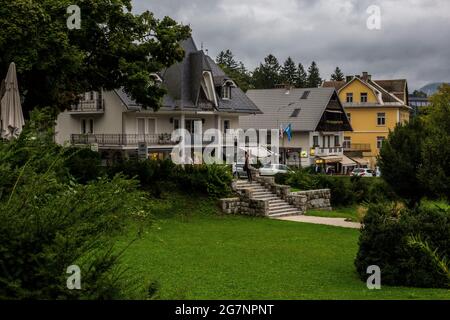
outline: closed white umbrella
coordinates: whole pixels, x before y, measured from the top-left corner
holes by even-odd
[[[11,63],[4,83],[4,94],[1,98],[1,110],[0,114],[1,120],[1,137],[7,139],[11,139],[18,136],[21,132],[24,125],[24,119],[21,104],[16,71],[16,67],[14,63]]]

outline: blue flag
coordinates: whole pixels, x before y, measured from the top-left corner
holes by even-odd
[[[292,131],[291,124],[289,124],[284,130],[284,131],[287,135],[288,136],[288,140],[290,143],[292,136]]]

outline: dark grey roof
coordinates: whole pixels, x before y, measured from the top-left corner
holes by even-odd
[[[201,83],[204,71],[210,71],[213,77],[216,94],[218,98],[218,105],[215,110],[221,112],[246,113],[252,114],[261,112],[257,107],[245,94],[240,88],[234,86],[231,90],[231,100],[220,99],[220,93],[222,85],[225,81],[230,79],[212,59],[201,50],[198,50],[192,38],[190,38],[180,43],[185,52],[185,58],[180,62],[160,72],[163,81],[162,86],[166,88],[167,92],[163,99],[161,110],[167,111],[174,110],[191,110],[195,111],[202,110],[198,104],[201,91]],[[139,108],[139,105],[129,97],[126,94],[123,90],[116,90],[117,93],[127,107],[132,109]]]
[[[259,129],[278,129],[281,125],[285,126],[291,123],[293,131],[315,131],[326,108],[335,92],[334,88],[294,88],[289,90],[283,89],[273,89],[251,90],[247,91],[247,96],[254,102],[263,113],[258,115],[245,116],[239,117],[240,127],[244,129],[252,128]],[[300,99],[305,91],[311,91],[306,99]],[[291,117],[295,109],[301,109],[297,117]]]

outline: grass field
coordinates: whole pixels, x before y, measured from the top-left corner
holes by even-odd
[[[141,239],[133,244],[126,252],[122,261],[130,268],[131,272],[138,275],[141,282],[146,284],[156,279],[160,285],[160,298],[165,299],[450,299],[449,290],[405,288],[382,286],[382,290],[369,290],[356,274],[353,263],[357,250],[358,230],[257,218],[220,215],[216,203],[208,200],[171,194],[168,199],[153,202],[156,220],[153,225],[145,228]],[[130,225],[128,236],[123,237],[118,241],[123,247],[136,232],[136,225]]]

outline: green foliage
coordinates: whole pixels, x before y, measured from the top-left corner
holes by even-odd
[[[274,55],[270,54],[264,59],[264,64],[260,64],[260,66],[256,68],[253,74],[252,80],[254,88],[259,89],[266,89],[275,88],[276,85],[279,84],[280,78],[279,74],[280,70],[280,66],[277,59]]]
[[[291,57],[288,57],[284,63],[283,67],[281,68],[280,75],[280,79],[282,83],[287,85],[294,86],[295,86],[296,82],[297,70],[295,62],[293,61]]]
[[[406,124],[398,124],[393,132],[390,133],[388,139],[383,143],[378,162],[384,180],[391,185],[395,192],[401,197],[405,199],[412,205],[418,202],[424,196],[426,191],[421,182],[418,178],[417,173],[422,163],[421,155],[422,151],[423,137],[425,133],[425,129],[423,121],[419,118],[415,118]]]
[[[450,85],[444,84],[438,93],[431,98],[431,106],[429,110],[429,114],[424,116],[424,120],[427,124],[428,132],[423,137],[422,158],[422,162],[418,172],[418,178],[426,189],[437,198],[440,197],[450,199],[450,104]]]
[[[345,77],[343,73],[339,67],[336,67],[335,71],[334,72],[331,76],[331,80],[334,81],[344,81]]]
[[[450,255],[450,209],[423,207],[417,207],[412,210],[381,204],[379,205],[371,205],[364,219],[359,242],[359,250],[355,262],[356,267],[361,279],[365,281],[367,277],[366,271],[368,266],[377,265],[381,268],[383,283],[391,285],[426,287],[449,287],[448,276],[436,262],[436,257],[442,260],[448,259]],[[433,251],[434,257],[424,251],[422,246],[411,245],[411,235],[419,235]]]
[[[173,178],[176,168],[175,164],[169,160],[159,161],[161,160],[149,160],[141,161],[129,160],[123,162],[117,163],[108,168],[108,174],[112,177],[120,173],[125,175],[129,178],[136,178],[140,181],[140,186],[147,191],[151,192],[152,195],[160,198],[163,190],[163,183],[168,183],[173,182],[174,184]]]
[[[132,219],[146,220],[147,210],[143,193],[137,190],[137,181],[125,179],[118,175],[112,179],[100,178],[85,185],[77,183],[71,176],[66,165],[70,152],[50,142],[50,132],[41,121],[47,116],[35,110],[23,133],[18,140],[0,145],[0,221],[0,299],[108,299],[129,297],[127,291],[132,283],[128,274],[126,280],[124,270],[117,262],[122,253],[114,249],[110,236],[121,231],[126,221]],[[67,267],[75,264],[81,268],[81,290],[68,290],[66,286]]]
[[[296,82],[296,87],[299,88],[304,88],[308,87],[308,82],[307,78],[308,76],[302,64],[300,62],[297,69]]]
[[[101,165],[101,157],[99,153],[91,150],[87,148],[80,149],[74,148],[68,148],[65,152],[68,156],[64,164],[71,176],[74,177],[77,182],[84,184],[90,181],[96,180],[96,179],[104,174],[104,169]]]
[[[183,190],[188,190],[191,192],[199,192],[207,195],[213,198],[216,198],[228,196],[231,192],[232,173],[229,166],[212,164],[214,165],[185,165],[184,168],[180,166],[178,167],[174,178]]]
[[[212,198],[217,198],[227,196],[231,193],[231,188],[232,176],[230,168],[224,165],[190,165],[178,166],[169,160],[162,161],[158,160],[151,160],[139,161],[130,160],[115,165],[108,169],[110,177],[118,173],[122,173],[131,178],[135,177],[140,181],[141,187],[150,192],[155,196],[160,197],[163,191],[169,189],[178,188],[189,193],[193,192],[207,195]]]
[[[414,206],[424,197],[450,199],[450,145],[450,85],[443,85],[438,93],[431,98],[432,104],[425,115],[413,119],[407,124],[399,125],[390,134],[388,140],[384,143],[380,153],[379,164],[383,177],[399,196],[405,198],[410,206]]]
[[[302,190],[307,190],[328,188],[331,192],[331,202],[333,206],[347,206],[369,202],[375,203],[380,202],[395,200],[396,196],[388,184],[382,180],[377,178],[350,177],[336,176],[331,176],[320,174],[313,174],[310,168],[296,170],[287,174],[276,175],[276,183],[287,185]]]
[[[322,82],[322,78],[321,80],[319,69],[315,61],[313,61],[308,69],[308,76],[307,81],[308,87],[312,88],[316,88],[320,86],[321,86]]]
[[[131,0],[85,0],[73,2],[69,0],[43,0],[39,1],[17,0],[0,0],[0,58],[0,75],[5,74],[10,61],[16,63],[21,91],[25,98],[23,108],[28,111],[35,107],[54,106],[64,109],[77,99],[77,95],[98,88],[112,89],[122,87],[138,102],[149,107],[157,107],[165,91],[156,84],[152,74],[160,71],[183,58],[184,54],[178,43],[190,35],[190,27],[178,24],[170,18],[156,19],[152,13],[147,11],[139,14],[132,13]],[[66,12],[68,5],[77,4],[81,11],[81,29],[68,30],[66,21],[69,16]]]
[[[221,51],[216,58],[216,62],[228,76],[236,82],[237,86],[245,92],[250,88],[251,76],[241,61],[237,62],[234,57],[233,53],[228,49],[225,51]]]

